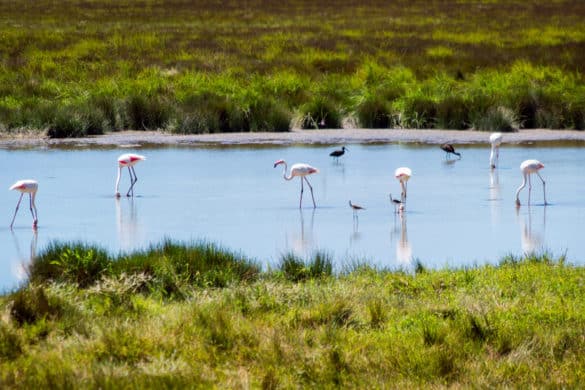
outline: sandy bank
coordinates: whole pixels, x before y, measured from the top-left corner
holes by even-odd
[[[157,145],[180,145],[233,144],[237,145],[256,144],[339,144],[362,143],[419,143],[438,144],[448,142],[456,144],[473,144],[488,143],[489,132],[475,131],[436,130],[390,129],[338,129],[334,130],[297,130],[286,133],[234,133],[187,135],[176,135],[152,131],[126,131],[91,137],[70,139],[51,139],[34,136],[23,135],[12,137],[5,135],[0,137],[0,147],[7,148],[18,148],[60,146],[122,146]],[[504,134],[505,143],[517,144],[521,143],[563,141],[585,141],[585,131],[532,129]]]

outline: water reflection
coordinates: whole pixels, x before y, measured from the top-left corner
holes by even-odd
[[[136,201],[135,198],[129,197],[131,198],[115,198],[116,220],[117,232],[121,250],[130,250],[135,248],[144,239],[141,226],[138,221]],[[122,207],[122,202],[128,203]]]
[[[528,206],[526,208],[526,213],[522,218],[520,215],[520,208],[516,210],[517,217],[521,231],[521,245],[524,255],[531,255],[539,253],[544,249],[543,246],[545,234],[546,220],[546,206],[542,208],[542,224],[532,223],[536,216],[533,218],[533,212],[536,213],[539,211],[533,211],[534,207]],[[540,208],[536,209],[540,211]]]
[[[498,170],[491,169],[490,172],[489,197],[491,216],[492,226],[496,226],[499,222],[501,213],[501,199],[500,186],[499,175]]]
[[[399,264],[409,264],[412,259],[412,249],[410,244],[408,240],[407,228],[406,213],[399,213],[400,223],[401,226],[400,231],[400,238],[397,244],[396,249],[396,257]]]
[[[314,224],[315,209],[304,211],[303,209],[299,209],[300,234],[295,233],[287,234],[286,240],[287,242],[287,247],[291,247],[294,252],[303,254],[307,254],[313,250],[314,236],[313,232]],[[311,215],[307,219],[305,216],[305,211]]]
[[[22,252],[19,240],[14,231],[11,232],[18,260],[18,263],[12,265],[12,273],[16,278],[19,282],[27,279],[28,277],[27,268],[32,262],[36,256],[38,237],[38,231],[33,229],[32,237],[30,242],[29,251],[26,255]]]

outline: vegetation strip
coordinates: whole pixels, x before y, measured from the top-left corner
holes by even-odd
[[[364,264],[349,264],[335,273],[330,255],[319,253],[309,260],[285,253],[276,267],[261,272],[255,262],[209,243],[180,244],[168,240],[145,251],[112,256],[97,247],[77,243],[51,245],[32,263],[30,284],[0,298],[0,384],[4,388],[110,388],[239,387],[286,388],[302,386],[335,387],[412,387],[431,386],[579,387],[585,380],[585,302],[582,298],[585,269],[547,255],[504,258],[499,264],[447,270],[429,270],[417,262],[414,273],[377,269]]]
[[[75,137],[128,129],[160,129],[175,133],[198,133],[240,131],[286,131],[293,127],[438,128],[510,131],[519,128],[585,129],[585,84],[583,78],[585,35],[582,26],[585,2],[573,0],[546,2],[538,0],[495,1],[491,0],[429,2],[425,0],[370,1],[365,4],[349,0],[317,1],[310,0],[226,2],[154,1],[145,6],[143,2],[103,0],[99,1],[66,0],[55,6],[53,1],[19,2],[0,0],[0,129],[12,133],[31,128],[54,137]]]

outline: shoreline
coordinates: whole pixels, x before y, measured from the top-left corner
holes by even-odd
[[[330,130],[295,130],[288,132],[227,133],[187,135],[170,134],[158,131],[126,131],[114,132],[102,135],[80,138],[52,139],[34,134],[0,134],[0,148],[70,147],[104,146],[109,147],[174,146],[235,145],[273,145],[318,144],[399,143],[441,144],[447,142],[459,145],[466,144],[488,144],[490,132],[467,130],[430,130],[408,129],[334,129]],[[585,142],[585,131],[567,130],[531,129],[504,134],[504,143],[515,144],[542,142]]]

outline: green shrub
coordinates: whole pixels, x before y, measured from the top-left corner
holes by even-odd
[[[341,128],[341,114],[338,108],[329,100],[322,96],[314,96],[310,101],[302,105],[299,109],[299,126],[303,129],[334,128]]]

